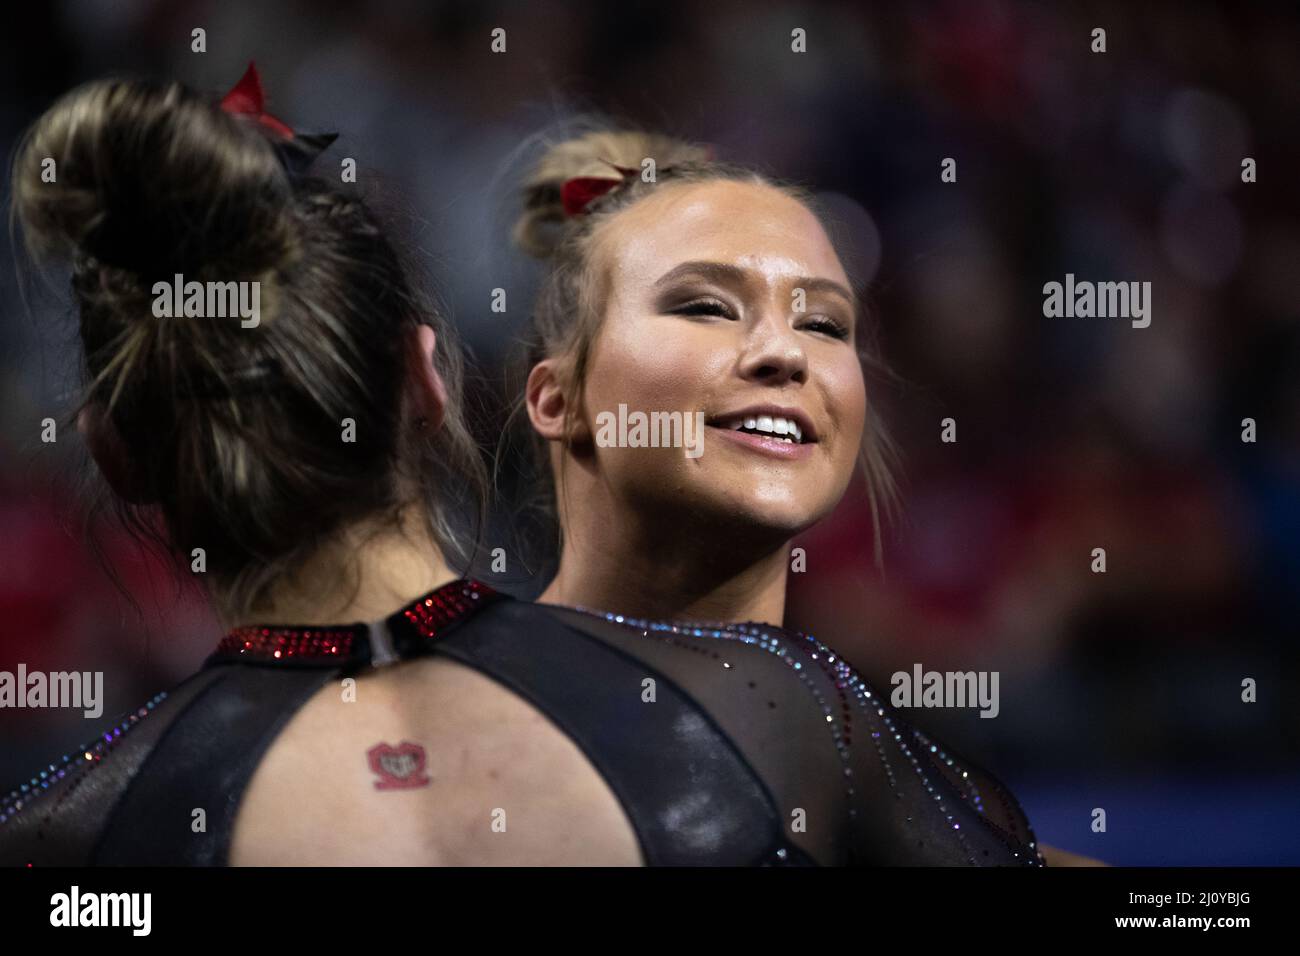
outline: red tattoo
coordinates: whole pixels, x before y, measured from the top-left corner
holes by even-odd
[[[424,747],[410,742],[403,742],[396,747],[383,743],[378,744],[366,752],[370,769],[380,777],[374,784],[376,790],[407,789],[427,786],[432,779],[424,773],[426,759]]]

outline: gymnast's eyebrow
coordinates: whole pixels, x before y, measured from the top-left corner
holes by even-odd
[[[715,281],[721,284],[742,284],[747,277],[743,269],[730,264],[705,261],[689,261],[680,264],[667,272],[655,282],[656,287],[667,285],[685,276],[698,276]],[[821,292],[839,295],[851,305],[856,301],[852,293],[840,283],[825,278],[797,277],[789,281],[794,288],[801,288],[809,292]]]

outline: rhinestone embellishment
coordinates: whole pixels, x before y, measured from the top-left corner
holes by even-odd
[[[420,637],[430,639],[435,637],[448,626],[475,610],[485,601],[496,596],[498,592],[478,581],[466,579],[458,581],[439,589],[405,609],[402,614]]]
[[[352,653],[356,635],[353,629],[308,628],[304,629],[265,627],[240,627],[232,630],[219,642],[216,653],[220,656],[267,660],[330,659],[346,660]]]
[[[986,817],[982,798],[968,771],[914,727],[900,728],[865,682],[845,660],[813,636],[753,623],[691,625],[652,621],[578,607],[578,611],[658,637],[687,648],[704,650],[678,637],[704,637],[752,644],[776,656],[799,677],[822,711],[842,765],[850,819],[857,817],[850,748],[853,731],[853,711],[849,697],[869,723],[874,719],[889,734],[945,820],[971,865],[977,864],[975,854],[959,824],[903,734],[908,730],[919,751],[927,751],[958,775],[969,795],[968,804],[1004,843],[1014,840]],[[808,642],[805,651],[832,683],[837,693],[838,712],[804,671],[803,663],[791,652],[789,644],[803,641]],[[882,729],[872,728],[869,735],[895,798],[903,799],[896,776],[881,741]],[[1013,857],[1030,866],[1046,865],[1033,839],[1027,844],[1033,855],[1024,854],[1012,848]]]
[[[98,766],[106,754],[113,750],[128,732],[152,712],[167,696],[166,691],[158,694],[137,710],[128,715],[118,724],[105,732],[94,741],[65,754],[59,763],[52,763],[0,800],[0,825],[5,824],[69,774],[79,771],[88,772]]]

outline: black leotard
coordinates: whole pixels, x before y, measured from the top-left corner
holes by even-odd
[[[674,625],[512,600],[475,581],[447,584],[379,624],[328,628],[246,628],[229,634],[198,674],[124,718],[98,741],[57,761],[0,801],[0,865],[224,865],[243,793],[266,750],[298,709],[325,683],[396,658],[441,654],[482,672],[534,704],[579,746],[624,806],[647,865],[1043,865],[1031,828],[1015,797],[991,775],[909,725],[835,653],[807,636],[764,625]],[[209,808],[205,833],[191,833],[189,815],[198,805]]]

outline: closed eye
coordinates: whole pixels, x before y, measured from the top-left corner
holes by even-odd
[[[737,318],[735,314],[729,306],[720,300],[712,298],[701,298],[668,310],[670,314],[689,315],[716,315],[731,319]]]
[[[721,300],[710,297],[703,297],[666,310],[670,314],[694,316],[714,315],[730,319],[739,318],[733,309]],[[804,323],[800,327],[844,342],[850,338],[850,330],[844,325],[830,315],[813,315],[810,320]]]
[[[801,327],[841,340],[848,340],[850,331],[838,321],[828,316],[817,316]]]

